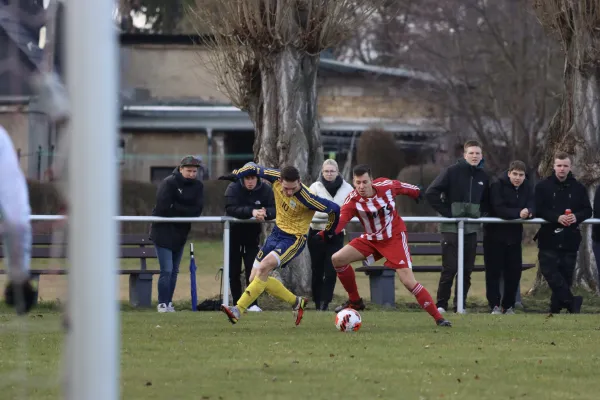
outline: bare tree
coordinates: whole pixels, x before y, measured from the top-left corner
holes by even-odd
[[[521,159],[534,169],[540,159],[542,152],[539,143],[550,120],[561,90],[559,80],[563,56],[557,44],[546,36],[525,0],[501,0],[491,1],[469,0],[399,0],[392,6],[380,7],[374,15],[377,23],[367,23],[362,37],[346,41],[347,48],[338,52],[369,63],[422,70],[437,78],[437,84],[432,92],[421,92],[427,100],[439,104],[446,111],[440,123],[457,143],[475,137],[483,143],[488,166],[495,171],[504,170],[511,159]]]
[[[316,80],[320,52],[324,49],[334,46],[350,34],[361,19],[369,17],[376,0],[196,0],[196,6],[191,10],[203,28],[208,27],[214,38],[205,44],[211,48],[211,64],[216,74],[218,86],[230,99],[234,105],[248,112],[255,127],[254,154],[258,163],[266,166],[279,168],[286,165],[293,165],[299,168],[303,180],[310,181],[318,175],[323,158],[317,111],[317,89]],[[308,253],[304,251],[292,269],[288,267],[282,279],[288,287],[298,293],[308,293],[310,289],[310,270]]]
[[[558,40],[565,55],[563,78],[564,92],[561,102],[549,126],[539,170],[540,176],[548,176],[552,174],[554,155],[557,151],[565,151],[573,157],[573,170],[578,180],[585,184],[592,200],[600,178],[600,136],[599,132],[600,114],[600,72],[598,65],[600,58],[600,0],[532,0],[531,2],[541,22]],[[591,244],[591,227],[586,225],[578,257],[574,280],[575,284],[598,293],[599,287],[595,259]],[[539,272],[535,290],[541,281]]]
[[[429,66],[429,71],[440,80],[439,91],[434,95],[446,108],[452,122],[450,128],[456,133],[459,142],[474,137],[482,142],[489,167],[496,172],[504,170],[512,159],[524,160],[533,172],[541,157],[542,149],[539,145],[550,120],[560,92],[559,78],[562,55],[556,45],[548,39],[527,6],[526,0],[484,2],[476,0],[468,0],[458,3],[453,1],[446,2],[435,25],[436,30],[417,42],[422,60],[418,65]]]

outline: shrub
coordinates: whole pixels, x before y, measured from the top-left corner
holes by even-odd
[[[442,170],[442,168],[433,164],[425,164],[423,165],[415,165],[406,167],[399,173],[397,179],[402,182],[421,186],[424,192]],[[398,196],[396,199],[397,209],[401,216],[437,216],[436,211],[428,204],[424,198],[418,204],[412,199],[406,196]],[[437,232],[439,223],[407,223],[407,230],[414,232]]]
[[[368,164],[372,171],[373,177],[387,177],[392,178],[397,175],[403,166],[406,165],[403,152],[397,146],[393,133],[380,130],[369,130],[362,133],[357,144],[357,164]]]

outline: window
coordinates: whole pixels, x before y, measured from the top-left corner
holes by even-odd
[[[154,183],[158,183],[163,180],[167,177],[172,174],[172,173],[176,167],[174,166],[167,167],[161,166],[163,167],[151,167],[150,170],[150,174],[151,182]]]

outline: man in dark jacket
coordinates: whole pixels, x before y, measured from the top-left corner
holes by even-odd
[[[598,272],[600,278],[600,224],[593,224],[591,230],[592,228],[592,247],[596,260],[596,264]],[[593,202],[593,218],[600,218],[600,187],[599,185],[595,192]]]
[[[576,180],[571,172],[571,160],[568,154],[561,152],[555,156],[554,165],[554,174],[538,183],[535,189],[535,207],[537,216],[549,222],[541,226],[536,236],[539,251],[538,256],[541,271],[552,291],[550,313],[559,313],[563,308],[572,313],[579,313],[583,300],[581,296],[573,296],[571,289],[577,256],[581,240],[580,223],[592,216],[592,209],[585,186]]]
[[[192,156],[187,156],[182,159],[179,167],[159,184],[155,208],[151,215],[161,217],[199,217],[203,208],[203,183],[195,178],[201,161]],[[158,282],[158,312],[175,312],[172,302],[179,270],[179,266],[187,239],[191,227],[190,223],[157,222],[152,224],[151,231],[151,239],[154,243],[160,267],[160,274]]]
[[[469,141],[464,144],[464,158],[441,173],[428,188],[425,194],[427,200],[438,213],[445,217],[458,217],[479,218],[487,213],[489,206],[489,179],[487,174],[483,169],[483,157],[480,143],[476,141]],[[458,239],[456,223],[442,223],[440,227],[442,234],[442,272],[440,278],[437,295],[437,306],[440,313],[446,312],[451,294],[452,285],[458,271]],[[466,224],[464,239],[464,291],[463,295],[465,301],[471,282],[471,274],[473,270],[475,261],[477,244],[477,235],[480,229],[479,224]],[[455,293],[454,300],[454,309],[456,310],[457,297]]]
[[[515,301],[522,273],[522,247],[523,225],[516,224],[486,224],[484,228],[484,251],[486,287],[487,300],[492,314],[514,314]],[[490,185],[490,199],[491,203],[490,216],[508,220],[532,218],[534,213],[534,194],[532,185],[526,177],[526,165],[521,161],[513,161],[505,172]],[[502,297],[500,291],[500,282],[502,277],[504,281],[504,292]]]
[[[274,219],[276,217],[274,195],[271,187],[263,182],[257,175],[249,175],[228,185],[225,195],[226,215],[240,219],[247,219],[254,218],[261,222]],[[261,224],[255,223],[233,223],[230,229],[230,252],[229,258],[230,262],[229,277],[231,292],[234,305],[242,295],[241,274],[242,259],[244,264],[246,285],[248,285],[253,264],[259,250],[259,242],[261,231]],[[256,303],[249,307],[247,311],[261,311]]]

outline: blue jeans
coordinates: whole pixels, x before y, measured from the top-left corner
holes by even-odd
[[[167,304],[172,301],[176,285],[179,270],[179,266],[184,250],[184,245],[179,251],[173,251],[166,248],[155,246],[156,252],[160,267],[160,274],[158,282],[158,301],[160,305],[162,303]]]

